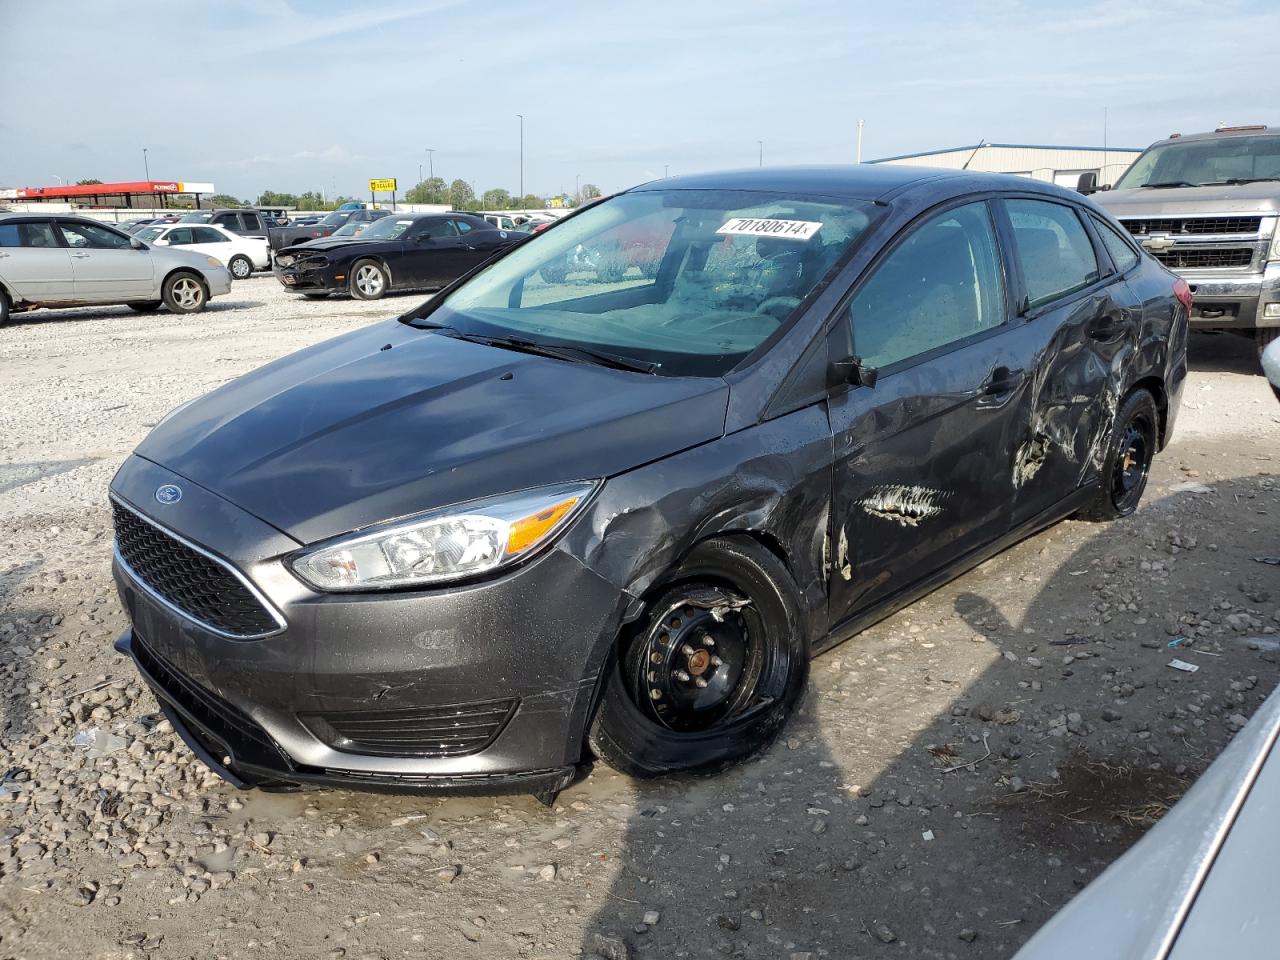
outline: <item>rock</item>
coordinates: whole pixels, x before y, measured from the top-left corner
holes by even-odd
[[[968,928],[964,928],[958,934],[958,938],[965,942],[970,943],[977,939],[978,935],[977,931]]]
[[[1245,716],[1239,713],[1233,713],[1226,718],[1226,725],[1233,731],[1238,731],[1247,724],[1248,720]]]
[[[885,924],[878,924],[871,930],[876,939],[883,943],[892,943],[896,941],[897,937],[894,931]]]
[[[1101,718],[1107,722],[1113,722],[1121,720],[1122,716],[1119,712],[1112,708],[1104,708],[1101,713]]]
[[[609,960],[630,960],[630,949],[623,939],[614,935],[604,934],[596,932],[591,935],[591,948],[596,956]]]
[[[1013,793],[1018,793],[1025,792],[1026,788],[1026,784],[1022,777],[1017,776],[1009,777],[1008,786],[1009,790]]]
[[[539,869],[537,876],[540,882],[546,882],[554,880],[557,873],[557,869],[555,865],[548,864]]]
[[[650,909],[645,912],[643,916],[643,923],[651,927],[656,925],[660,922],[661,916],[660,912],[658,910]]]

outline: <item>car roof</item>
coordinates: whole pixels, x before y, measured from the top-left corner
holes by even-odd
[[[670,177],[645,183],[626,192],[687,189],[744,190],[877,201],[908,188],[929,182],[947,181],[952,193],[990,189],[1037,189],[1051,184],[1010,175],[990,174],[942,168],[887,164],[836,165],[754,168]]]
[[[1153,143],[1152,147],[1170,143],[1193,142],[1211,140],[1218,140],[1245,137],[1280,137],[1280,127],[1273,128],[1256,126],[1188,134],[1175,135]]]

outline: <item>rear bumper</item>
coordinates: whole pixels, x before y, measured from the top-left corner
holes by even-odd
[[[1238,276],[1198,276],[1189,272],[1182,275],[1192,289],[1195,298],[1191,316],[1192,327],[1222,329],[1252,329],[1260,327],[1280,327],[1280,306],[1272,306],[1273,316],[1267,317],[1267,305],[1272,304],[1280,305],[1280,262],[1268,263],[1263,273]]]

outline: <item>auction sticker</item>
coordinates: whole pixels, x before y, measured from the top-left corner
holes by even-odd
[[[751,236],[772,237],[807,241],[817,234],[822,226],[822,222],[751,218],[733,218],[717,229],[716,234]]]

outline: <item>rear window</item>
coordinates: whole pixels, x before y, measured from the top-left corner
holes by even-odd
[[[1127,241],[1123,238],[1106,222],[1094,217],[1093,221],[1102,243],[1115,263],[1118,271],[1124,273],[1137,264],[1139,257]]]
[[[1092,244],[1079,218],[1071,207],[1053,202],[1022,199],[1011,199],[1005,202],[1013,227],[1018,260],[1021,266],[1030,307],[1036,307],[1064,297],[1097,281],[1100,275]]]

